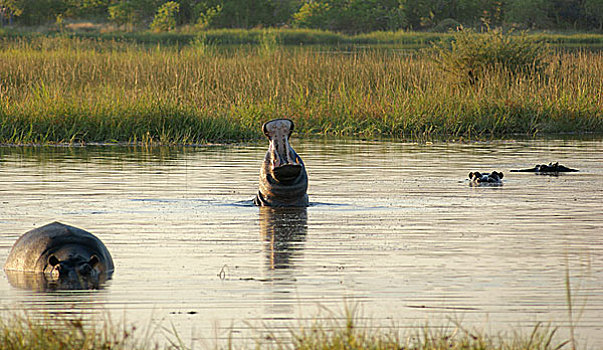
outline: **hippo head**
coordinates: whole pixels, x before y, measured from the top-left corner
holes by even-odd
[[[93,254],[88,260],[78,255],[69,257],[64,260],[59,260],[58,255],[51,254],[47,260],[47,265],[44,273],[46,277],[49,289],[64,289],[69,290],[92,289],[98,289],[101,282],[100,262],[99,258]]]
[[[265,123],[262,127],[263,132],[269,139],[269,146],[268,153],[270,157],[270,172],[273,178],[279,182],[284,183],[289,183],[294,181],[301,173],[303,165],[299,157],[292,148],[289,143],[289,138],[294,128],[293,122],[288,119],[277,119]]]
[[[502,179],[504,176],[502,172],[494,171],[490,173],[482,173],[475,171],[477,172],[470,172],[468,176],[470,181],[474,183],[481,184],[498,184],[502,183]]]

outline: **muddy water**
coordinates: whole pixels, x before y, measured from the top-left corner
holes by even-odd
[[[592,349],[603,349],[603,139],[581,140],[494,141],[485,143],[420,145],[394,142],[293,140],[293,144],[306,163],[310,179],[309,195],[313,205],[305,210],[269,210],[250,206],[266,144],[192,148],[151,148],[97,147],[75,148],[0,148],[0,260],[3,264],[14,241],[26,231],[56,220],[89,230],[103,240],[113,256],[116,268],[112,281],[101,291],[42,293],[11,287],[4,272],[0,273],[0,309],[87,319],[107,317],[143,326],[149,323],[177,329],[186,344],[200,347],[228,337],[251,342],[265,326],[278,333],[312,318],[332,318],[331,312],[340,313],[345,303],[357,306],[364,327],[397,326],[403,329],[425,325],[448,325],[451,319],[494,333],[511,329],[528,332],[539,320],[560,326],[560,338],[567,337],[570,320],[565,292],[568,271],[575,311],[570,321],[575,324],[579,344]],[[507,171],[554,160],[582,171],[553,177]],[[473,170],[497,170],[505,172],[503,187],[470,187],[464,179]]]

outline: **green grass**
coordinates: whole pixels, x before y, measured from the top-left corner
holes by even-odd
[[[431,43],[452,37],[451,33],[395,31],[383,31],[353,35],[321,30],[309,29],[219,29],[201,31],[192,27],[185,26],[171,32],[158,33],[149,31],[136,31],[126,32],[107,29],[101,30],[69,30],[59,31],[55,29],[45,28],[41,30],[33,30],[26,28],[0,29],[0,35],[13,38],[30,38],[50,36],[64,36],[83,39],[93,39],[105,41],[122,41],[143,44],[179,45],[184,46],[198,36],[203,36],[209,43],[217,45],[232,45],[259,44],[266,32],[274,34],[282,45],[376,45],[393,45],[426,46]],[[603,45],[603,34],[591,33],[567,33],[535,32],[529,35],[536,41],[542,41],[553,44],[596,45]]]
[[[230,341],[226,344],[214,344],[215,348],[239,349],[252,348],[257,350],[268,349],[320,349],[363,350],[368,349],[379,350],[384,349],[429,350],[551,350],[564,349],[570,342],[557,340],[556,328],[537,323],[529,333],[514,332],[489,335],[480,331],[467,329],[460,324],[453,322],[447,327],[420,327],[402,332],[394,327],[386,329],[374,329],[360,323],[358,316],[353,309],[341,317],[314,322],[291,329],[289,334],[281,335],[270,334],[269,330],[256,340],[254,346],[234,345]],[[0,348],[4,350],[65,350],[112,349],[116,350],[161,349],[184,350],[188,348],[178,336],[176,330],[170,330],[165,334],[164,345],[159,345],[157,337],[159,329],[138,330],[133,326],[114,325],[109,319],[100,324],[85,324],[79,320],[54,320],[50,319],[35,321],[27,317],[14,315],[0,317]]]
[[[0,349],[5,350],[95,350],[99,349],[108,350],[128,350],[159,349],[158,345],[149,340],[150,333],[140,335],[135,326],[124,326],[114,325],[109,319],[100,326],[96,325],[86,325],[80,320],[65,320],[51,319],[49,315],[46,320],[34,320],[24,315],[15,314],[10,316],[3,315],[0,319]]]
[[[219,46],[205,36],[197,36],[185,45],[139,44],[128,41],[62,36],[0,36],[0,143],[137,142],[171,144],[187,144],[247,140],[261,137],[260,124],[271,118],[289,117],[296,122],[296,129],[302,133],[415,139],[434,138],[473,138],[502,137],[517,133],[523,134],[603,132],[603,52],[552,52],[546,58],[546,67],[536,76],[492,71],[472,87],[447,78],[432,59],[423,53],[371,48],[342,53],[311,48],[282,46],[277,33],[259,31],[259,45]]]

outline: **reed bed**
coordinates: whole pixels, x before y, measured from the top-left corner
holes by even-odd
[[[444,74],[427,54],[389,49],[363,49],[344,52],[301,47],[284,47],[268,30],[258,45],[218,46],[198,36],[185,46],[151,46],[120,41],[66,37],[0,38],[0,143],[138,142],[187,144],[245,140],[261,137],[259,127],[264,120],[287,116],[295,121],[298,131],[309,134],[380,136],[410,139],[435,137],[454,138],[499,137],[516,133],[522,134],[603,132],[603,53],[582,51],[550,53],[546,68],[536,76],[493,71],[473,85],[458,83]]]

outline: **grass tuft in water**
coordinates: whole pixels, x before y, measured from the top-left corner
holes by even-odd
[[[387,329],[377,329],[368,327],[354,309],[347,309],[344,316],[317,320],[308,325],[301,325],[282,338],[273,334],[267,334],[257,340],[254,349],[288,349],[305,350],[316,349],[333,350],[338,349],[353,350],[380,349],[432,350],[562,350],[568,342],[555,342],[557,328],[537,323],[529,334],[514,333],[491,336],[479,331],[466,329],[459,323],[453,322],[449,327],[424,327],[419,330],[402,332],[394,327]],[[189,349],[179,337],[175,328],[168,330],[167,340],[164,345],[154,342],[152,329],[142,334],[135,327],[116,326],[108,318],[101,327],[86,324],[78,320],[57,320],[50,319],[35,321],[25,316],[13,315],[9,317],[3,315],[0,319],[0,343],[3,350],[29,349],[34,350],[108,349],[123,350],[152,349]],[[247,348],[234,346],[231,338],[227,344],[216,344],[215,348]]]
[[[14,314],[8,317],[3,314],[0,318],[0,349],[5,350],[95,350],[99,349],[116,350],[160,349],[159,344],[150,341],[152,334],[148,331],[141,335],[134,325],[127,327],[113,324],[108,318],[101,326],[86,324],[80,320],[53,319],[49,316],[42,320],[34,320],[23,314],[19,315]]]
[[[433,327],[425,326],[419,330],[402,332],[394,327],[387,329],[377,329],[369,327],[361,322],[362,318],[357,314],[357,310],[347,308],[343,317],[333,318],[329,321],[315,322],[308,326],[292,330],[290,343],[283,342],[274,336],[268,337],[277,346],[267,346],[271,348],[304,350],[317,349],[332,350],[339,349],[354,350],[368,349],[379,350],[394,349],[417,350],[551,350],[562,349],[568,342],[556,343],[554,339],[557,329],[540,323],[536,324],[528,335],[517,332],[510,334],[489,335],[477,330],[469,330],[465,328],[458,322],[453,322],[447,327]]]

